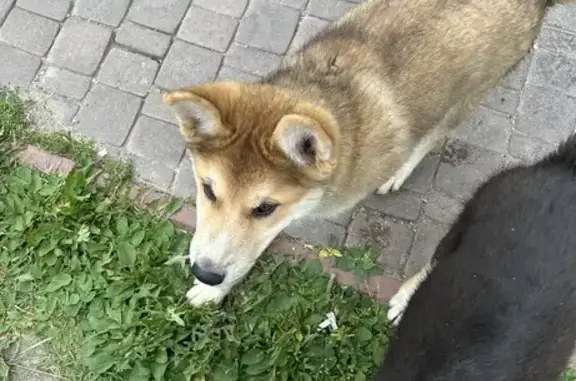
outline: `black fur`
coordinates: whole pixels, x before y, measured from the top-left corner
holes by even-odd
[[[437,248],[433,261],[436,266],[414,295],[405,312],[385,360],[374,381],[556,381],[566,366],[576,341],[576,135],[570,138],[553,154],[533,165],[506,170],[487,181],[476,193]]]

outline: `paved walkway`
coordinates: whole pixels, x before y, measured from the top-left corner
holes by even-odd
[[[41,128],[70,130],[96,139],[111,153],[132,155],[140,180],[184,197],[194,193],[194,183],[188,159],[184,155],[184,144],[170,114],[161,106],[159,90],[215,79],[254,80],[273,69],[285,54],[298,46],[310,35],[354,6],[357,0],[96,0],[0,0],[0,84],[29,88],[34,98],[51,112],[39,120]],[[354,211],[334,220],[295,225],[286,230],[288,234],[312,243],[329,244],[369,244],[379,250],[386,274],[395,277],[410,275],[429,258],[437,242],[459,209],[462,201],[486,175],[507,164],[532,160],[548,150],[576,128],[576,7],[558,6],[548,15],[545,26],[531,56],[491,94],[465,125],[461,126],[443,148],[428,156],[400,192],[385,197],[372,196]]]

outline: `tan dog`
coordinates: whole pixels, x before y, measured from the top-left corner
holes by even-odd
[[[188,293],[189,301],[196,306],[209,302],[220,302],[250,269],[275,236],[297,218],[335,215],[351,207],[377,188],[380,195],[399,188],[426,154],[483,99],[487,91],[524,57],[537,34],[548,0],[370,0],[352,10],[349,14],[320,33],[298,52],[287,58],[282,67],[258,83],[212,83],[166,93],[163,100],[175,113],[191,154],[199,190],[197,198],[198,228],[190,247],[190,258],[197,283]]]

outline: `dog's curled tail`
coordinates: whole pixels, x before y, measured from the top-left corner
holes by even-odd
[[[547,157],[547,162],[553,164],[563,164],[567,166],[576,171],[576,133],[574,133],[563,142],[559,145],[558,149]]]

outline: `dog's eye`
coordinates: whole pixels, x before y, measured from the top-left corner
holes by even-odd
[[[252,215],[255,217],[265,217],[271,215],[276,209],[278,205],[277,204],[269,203],[262,203],[257,207],[252,210]]]
[[[214,202],[216,201],[216,197],[214,193],[211,185],[204,183],[203,185],[203,189],[204,193],[208,200],[212,201],[210,202]]]

